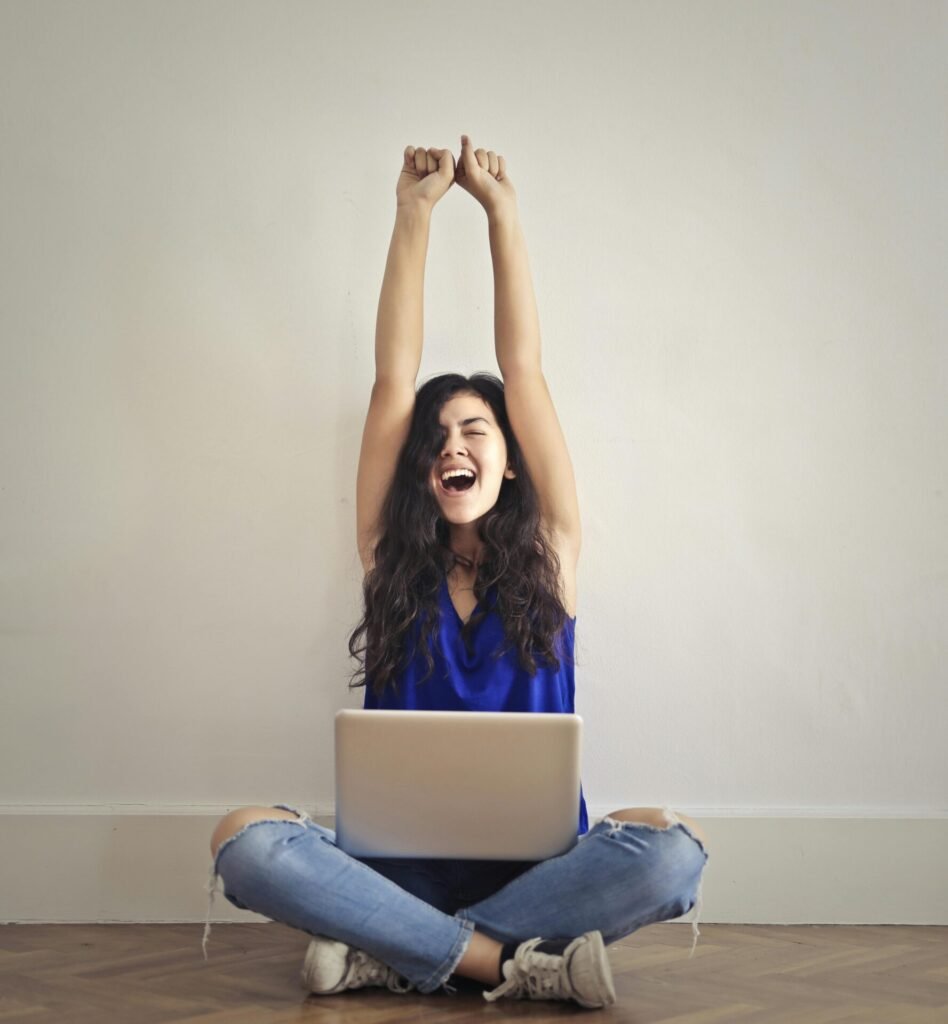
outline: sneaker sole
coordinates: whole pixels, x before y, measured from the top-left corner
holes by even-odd
[[[587,949],[588,953],[583,957],[584,963],[577,982],[586,983],[582,987],[589,994],[585,998],[577,991],[570,971],[570,980],[575,992],[574,1000],[586,1008],[599,1008],[614,1004],[616,1000],[616,995],[611,967],[606,947],[600,931],[591,931],[583,936],[587,941],[571,955],[569,968],[572,969],[572,962],[581,949]]]
[[[321,995],[334,994],[342,990],[340,987],[346,972],[349,948],[347,944],[326,938],[312,939],[308,947],[301,972],[303,987],[314,994]],[[327,977],[336,979],[330,987],[318,987],[320,982],[325,986]]]

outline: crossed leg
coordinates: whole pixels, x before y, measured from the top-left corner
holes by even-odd
[[[503,948],[500,942],[476,930],[472,934],[467,950],[455,969],[454,973],[475,979],[493,986],[503,980],[500,971],[500,956]],[[211,853],[215,858],[219,848],[228,838],[253,821],[269,819],[298,820],[298,815],[278,808],[250,806],[239,808],[227,814],[219,822],[211,838]],[[641,822],[663,829],[672,827],[674,820],[661,808],[646,807],[620,809],[607,816],[615,820]],[[707,848],[707,838],[704,832],[693,819],[683,814],[677,814],[677,818],[687,825]]]
[[[475,929],[466,952],[453,972],[494,986],[504,980],[500,972],[500,956],[503,948],[501,943]],[[662,808],[643,807],[620,809],[607,816],[618,821],[642,822],[664,830],[671,827],[676,823]],[[707,849],[707,836],[694,820],[687,816],[676,812],[675,817],[686,825],[701,841]]]

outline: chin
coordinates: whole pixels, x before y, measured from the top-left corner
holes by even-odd
[[[475,522],[482,517],[484,513],[467,514],[458,511],[448,514],[443,508],[441,511],[442,517],[447,523],[455,525],[467,525]]]
[[[489,512],[490,508],[482,508],[474,506],[468,508],[446,507],[443,503],[437,502],[441,517],[447,522],[458,525],[464,525],[475,522]]]

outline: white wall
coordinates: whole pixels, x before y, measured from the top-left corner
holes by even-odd
[[[347,635],[360,616],[353,504],[358,449],[373,373],[374,328],[404,146],[459,146],[460,133],[504,155],[518,194],[540,311],[544,368],[575,461],[584,525],[578,604],[577,710],[586,720],[584,784],[591,812],[668,803],[695,816],[946,816],[946,302],[945,5],[937,3],[354,3],[5,3],[0,6],[0,684],[0,802],[11,813],[82,810],[220,815],[236,805],[281,803],[332,811],[332,714],[363,699],[348,689]],[[448,370],[495,370],[491,263],[484,212],[458,187],[434,211],[428,260],[422,378]]]

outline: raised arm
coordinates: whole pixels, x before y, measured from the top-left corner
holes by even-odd
[[[581,541],[581,526],[575,478],[568,449],[541,366],[539,321],[529,267],[525,240],[517,210],[513,207],[489,216],[489,234],[494,272],[495,340],[496,357],[504,382],[505,399],[509,420],[538,493],[543,517],[550,530],[558,539],[558,548],[568,550],[577,558]]]
[[[428,244],[431,213],[436,202],[444,195],[454,179],[454,158],[447,150],[418,149],[409,146],[404,150],[403,164],[396,188],[396,216],[379,300],[375,341],[375,378],[363,433],[358,467],[356,504],[357,544],[364,571],[369,572],[379,529],[379,515],[394,474],[395,465],[409,430],[415,399],[415,384],[421,360],[423,341],[424,276]]]
[[[581,524],[575,480],[568,449],[541,366],[539,320],[526,247],[514,190],[506,173],[505,159],[491,151],[473,150],[468,136],[462,136],[462,154],[456,181],[482,203],[487,214],[494,276],[494,320],[496,357],[503,379],[508,417],[539,496],[544,522],[556,539],[560,557],[577,559],[581,542]]]
[[[490,240],[490,256],[493,263],[493,336],[507,403],[507,414],[540,499],[541,509],[548,529],[560,539],[561,545],[578,555],[580,539],[579,508],[569,454],[540,361],[540,325],[514,187],[507,174],[507,162],[492,151],[474,150],[467,135],[462,135],[461,161],[458,166],[458,183],[472,194],[485,209]]]

